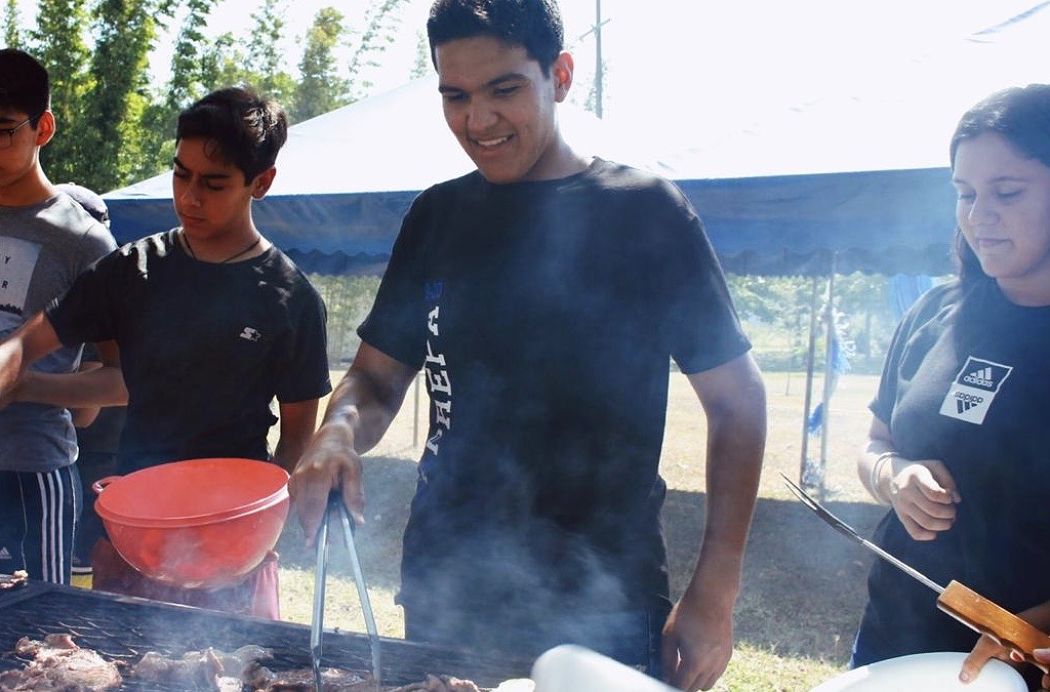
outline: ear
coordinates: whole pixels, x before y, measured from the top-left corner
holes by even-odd
[[[551,65],[551,75],[555,89],[555,99],[558,103],[564,101],[567,96],[572,84],[574,65],[574,61],[570,53],[566,51],[562,51]]]
[[[36,128],[36,145],[42,147],[48,144],[53,137],[56,131],[56,123],[52,112],[48,110],[41,115]]]
[[[251,192],[253,198],[257,200],[263,199],[273,183],[276,173],[276,167],[272,166],[255,177],[251,184],[252,191]]]

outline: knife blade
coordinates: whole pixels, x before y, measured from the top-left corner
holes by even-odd
[[[328,525],[330,500],[318,529],[316,539],[315,574],[314,595],[310,637],[310,648],[312,668],[317,692],[321,692],[323,688],[320,668],[322,653],[322,637],[324,614],[325,588],[328,557]]]
[[[937,593],[937,605],[940,610],[975,631],[993,638],[996,642],[1021,654],[1025,661],[1034,665],[1045,673],[1050,673],[1050,666],[1036,660],[1033,654],[1034,648],[1050,648],[1050,637],[1027,622],[953,579],[946,587],[940,585],[878,546],[862,537],[851,527],[822,506],[804,490],[781,472],[781,477],[795,496],[824,521],[842,534],[855,541]]]
[[[381,666],[380,643],[377,628],[357,550],[354,536],[355,526],[350,516],[347,508],[340,498],[336,496],[336,502],[343,530],[344,539],[350,558],[360,602],[369,639],[373,678],[377,688],[381,686]]]

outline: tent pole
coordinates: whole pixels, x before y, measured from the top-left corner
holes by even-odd
[[[804,395],[804,407],[802,419],[802,426],[799,477],[799,485],[805,485],[805,470],[807,465],[808,445],[808,420],[810,413],[812,398],[812,391],[816,338],[818,301],[820,276],[814,276],[812,282],[811,309],[810,314],[809,337],[805,361],[806,365],[806,377]]]
[[[825,482],[830,421],[830,402],[834,387],[833,372],[833,343],[835,331],[833,302],[835,285],[835,253],[831,258],[831,265],[827,284],[825,361],[823,391],[823,410],[821,432],[821,449],[819,471],[819,494],[823,500],[825,489]]]

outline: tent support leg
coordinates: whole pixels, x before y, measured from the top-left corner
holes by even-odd
[[[831,270],[828,276],[826,310],[826,328],[825,361],[823,391],[823,417],[821,431],[821,445],[820,462],[818,470],[819,492],[820,498],[824,498],[830,422],[830,404],[834,386],[833,359],[833,344],[835,332],[833,298],[834,300],[835,278],[834,256],[833,255]]]
[[[811,303],[809,333],[809,338],[805,361],[806,365],[806,375],[801,433],[800,465],[799,470],[799,484],[805,486],[805,471],[807,466],[808,444],[809,437],[808,430],[808,418],[811,410],[813,378],[815,355],[819,285],[820,277],[814,276],[812,282]]]

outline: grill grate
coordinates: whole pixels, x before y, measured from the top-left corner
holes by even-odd
[[[150,650],[175,658],[189,650],[200,650],[209,647],[230,651],[249,643],[273,649],[274,659],[264,663],[274,671],[310,667],[308,626],[250,618],[49,584],[33,584],[0,597],[0,671],[21,668],[26,661],[14,653],[14,644],[23,636],[41,640],[47,634],[69,632],[80,646],[94,649],[108,659],[133,663]],[[494,686],[504,679],[528,676],[528,664],[504,660],[496,664],[478,660],[468,652],[383,638],[383,683],[399,685],[421,680],[430,673],[472,678],[480,685]],[[370,667],[370,654],[367,636],[325,631],[323,665],[367,672]],[[155,692],[186,692],[180,688],[126,679],[122,689]]]

